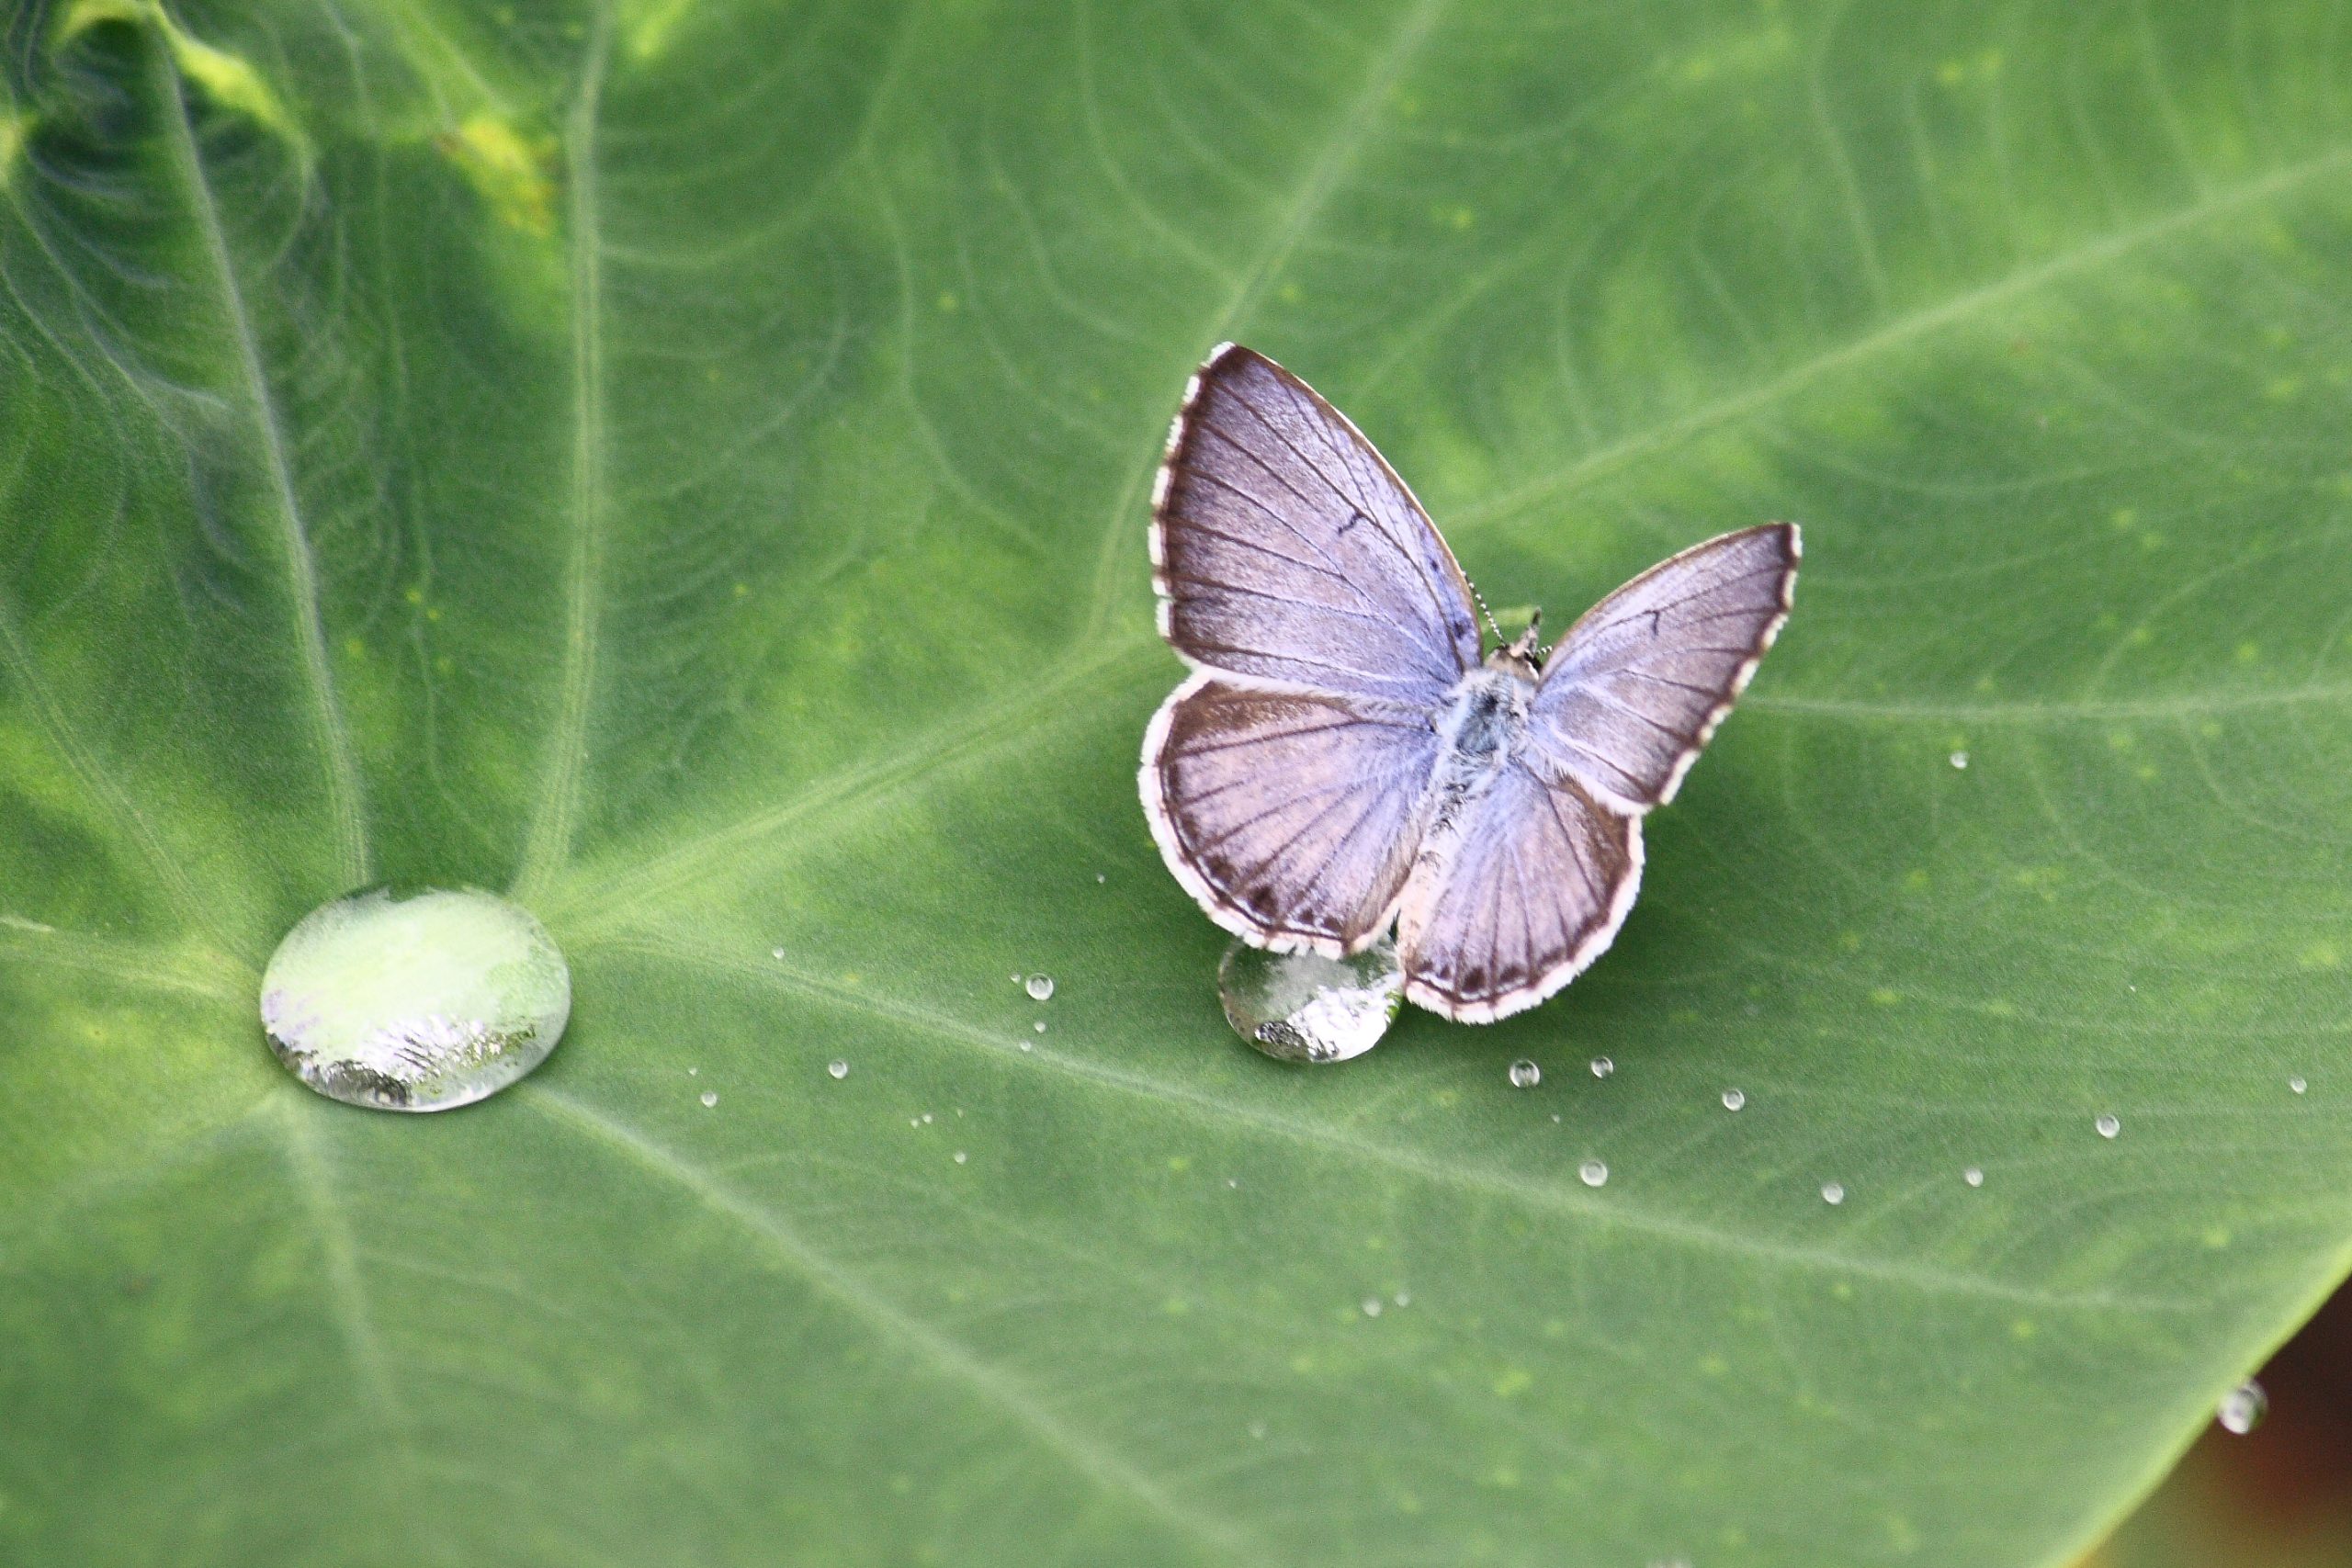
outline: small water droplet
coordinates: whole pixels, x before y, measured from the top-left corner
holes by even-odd
[[[1964,750],[1955,750],[1949,756],[1950,765],[1956,770],[1965,770],[1969,764],[1969,754]]]
[[[1277,1059],[1320,1064],[1344,1061],[1364,1054],[1380,1041],[1402,1005],[1402,977],[1392,940],[1384,940],[1356,956],[1336,960],[1311,953],[1276,954],[1236,942],[1227,948],[1219,967],[1220,1001],[1233,1029],[1261,1052]]]
[[[934,1119],[933,1113],[925,1112],[921,1115],[920,1120],[922,1124],[927,1125],[932,1124]]]
[[[1972,1166],[1965,1168],[1963,1172],[1963,1179],[1970,1188],[1981,1188],[1984,1180],[1984,1172],[1979,1168]]]
[[[1380,1316],[1385,1305],[1379,1296],[1366,1296],[1361,1303],[1363,1313],[1369,1317]]]
[[[1024,982],[1024,989],[1031,998],[1041,1002],[1048,999],[1054,995],[1056,984],[1051,976],[1044,974],[1031,974]]]
[[[1411,1300],[1410,1292],[1401,1290],[1394,1293],[1393,1301],[1399,1309],[1409,1307]]]
[[[1266,1437],[1268,1429],[1266,1423],[1261,1421],[1250,1423],[1248,1427],[1249,1436],[1254,1440],[1261,1440]]]
[[[521,1078],[547,1057],[564,1030],[571,1009],[571,982],[564,958],[539,922],[519,906],[478,889],[400,892],[380,886],[331,901],[307,914],[280,942],[263,976],[259,1010],[269,1044],[282,1065],[317,1092],[356,1106],[410,1111],[442,1111],[477,1101]]]
[[[2288,1086],[2292,1093],[2299,1095],[2306,1093],[2308,1086],[2305,1078],[2300,1075],[2291,1077],[2288,1080]]]
[[[1238,1178],[1228,1178],[1226,1184],[1230,1189],[1238,1189],[1239,1185]]]
[[[781,945],[771,948],[771,960],[781,961],[786,957],[786,950]]]
[[[1039,1020],[1033,1024],[1033,1032],[1038,1034],[1042,1034],[1046,1032],[1047,1027],[1046,1021]]]
[[[1824,1183],[1820,1190],[1824,1201],[1833,1206],[1842,1204],[1846,1196],[1846,1190],[1842,1184],[1834,1180]]]
[[[828,1064],[827,1071],[831,1077],[837,1080],[845,1079],[850,1070],[849,1063],[842,1059],[835,1059]]]
[[[2243,1436],[2254,1430],[2267,1416],[2268,1405],[2267,1392],[2258,1382],[2248,1380],[2231,1391],[2220,1403],[2215,1415],[2219,1425],[2229,1433]]]
[[[692,1077],[698,1076],[698,1066],[689,1066],[686,1070],[688,1076]]]
[[[699,1096],[701,1104],[707,1108],[714,1108],[718,1101],[718,1095],[714,1091],[705,1091]]]
[[[1726,1089],[1721,1094],[1721,1101],[1726,1111],[1736,1112],[1745,1107],[1747,1098],[1744,1091],[1735,1088]]]
[[[2119,1135],[2120,1124],[2120,1119],[2112,1113],[2102,1113],[2095,1119],[2095,1127],[2099,1135],[2111,1140]]]
[[[1604,1184],[1608,1179],[1609,1172],[1607,1165],[1601,1160],[1596,1158],[1584,1161],[1578,1168],[1578,1177],[1587,1187],[1598,1188]]]
[[[1532,1059],[1521,1058],[1511,1063],[1508,1070],[1508,1080],[1512,1088],[1523,1089],[1535,1087],[1541,1083],[1541,1068]]]
[[[1605,1079],[1614,1072],[1614,1063],[1609,1056],[1600,1056],[1591,1060],[1589,1066],[1592,1076],[1598,1079]]]
[[[1107,879],[1106,874],[1097,873],[1095,879],[1098,885],[1106,883]]]
[[[955,1164],[961,1165],[967,1164],[967,1152],[963,1150],[956,1150],[952,1157]]]
[[[1025,1053],[1034,1050],[1034,1042],[1024,1039],[1018,1042],[1020,1050]]]

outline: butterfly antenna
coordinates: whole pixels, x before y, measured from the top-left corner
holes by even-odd
[[[1464,580],[1479,610],[1495,637],[1498,646],[1506,646],[1509,640],[1502,632],[1488,604],[1474,582],[1469,582],[1465,576]]]

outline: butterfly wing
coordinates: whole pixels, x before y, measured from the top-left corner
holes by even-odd
[[[1618,809],[1637,815],[1671,799],[1682,778],[1745,687],[1790,611],[1801,550],[1796,525],[1775,524],[1717,536],[1674,556],[1609,595],[1580,619],[1551,653],[1530,706],[1530,737],[1535,756],[1553,772],[1571,776],[1593,795]]]
[[[1608,948],[1636,897],[1643,862],[1639,818],[1609,809],[1572,778],[1547,780],[1516,760],[1503,765],[1489,786],[1467,802],[1442,852],[1423,857],[1410,875],[1398,911],[1398,948],[1408,999],[1458,1021],[1488,1022],[1531,1008],[1560,989]]]
[[[1204,670],[1186,680],[1156,714],[1146,738],[1140,787],[1153,834],[1171,872],[1217,923],[1257,944],[1281,951],[1312,950],[1332,957],[1362,950],[1386,929],[1420,841],[1425,798],[1440,740],[1419,712],[1351,697],[1239,685]]]
[[[1227,344],[1215,350],[1189,384],[1155,487],[1150,544],[1162,635],[1193,665],[1330,694],[1435,705],[1481,655],[1469,586],[1453,557],[1406,486],[1353,425],[1297,378],[1249,349]]]

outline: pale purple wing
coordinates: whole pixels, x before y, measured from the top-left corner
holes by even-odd
[[[1553,649],[1529,707],[1529,729],[1535,754],[1552,772],[1567,773],[1614,807],[1638,813],[1670,800],[1683,777],[1745,687],[1790,611],[1801,550],[1796,525],[1775,524],[1718,536],[1678,554],[1609,595],[1580,619]]]
[[[1252,351],[1228,344],[1213,352],[1189,384],[1156,484],[1150,540],[1161,632],[1179,654],[1196,666],[1336,694],[1435,705],[1480,656],[1469,586],[1445,544],[1402,481],[1351,423],[1295,377]]]
[[[1360,699],[1238,686],[1205,670],[1188,678],[1158,711],[1146,735],[1140,784],[1151,830],[1171,872],[1217,923],[1260,946],[1337,956],[1362,950],[1385,930],[1420,841],[1424,801],[1439,740],[1425,716]]]
[[[1398,949],[1408,1000],[1461,1022],[1488,1022],[1537,1005],[1566,984],[1608,948],[1637,895],[1642,863],[1639,819],[1610,809],[1569,778],[1548,783],[1515,761],[1503,766],[1487,791],[1470,800],[1456,830],[1412,870],[1398,912]]]

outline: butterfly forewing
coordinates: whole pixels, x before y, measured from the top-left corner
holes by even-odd
[[[1801,549],[1795,525],[1776,524],[1714,537],[1677,555],[1611,593],[1580,619],[1552,652],[1529,708],[1533,754],[1552,770],[1571,775],[1610,803],[1637,813],[1668,801],[1748,680],[1789,612]]]
[[[1296,378],[1252,351],[1227,344],[1197,373],[1173,428],[1155,494],[1152,550],[1164,635],[1194,665],[1323,692],[1435,705],[1480,655],[1468,584],[1446,547],[1404,484],[1347,420]]]
[[[1167,862],[1185,886],[1221,924],[1264,945],[1339,954],[1366,946],[1387,925],[1420,838],[1419,818],[1439,739],[1425,719],[1410,712],[1349,698],[1239,686],[1204,671],[1188,680],[1159,712],[1147,737],[1142,784],[1148,817]]]
[[[1602,807],[1571,778],[1548,782],[1515,761],[1503,767],[1487,788],[1470,801],[1448,840],[1415,868],[1399,909],[1398,945],[1408,999],[1460,1021],[1490,1021],[1535,1005],[1564,986],[1609,946],[1636,896],[1642,862],[1639,819]]]

